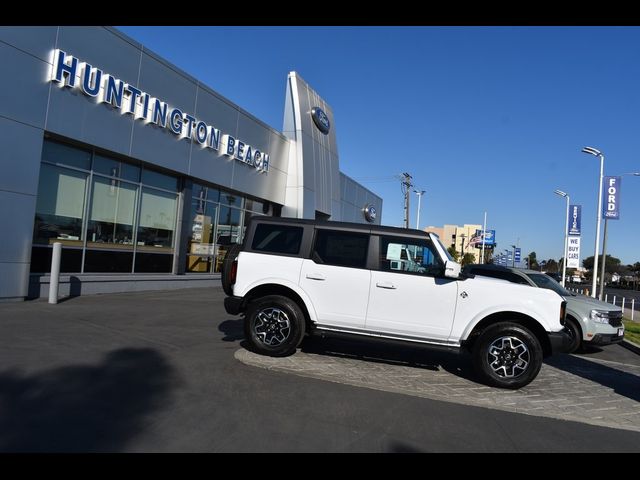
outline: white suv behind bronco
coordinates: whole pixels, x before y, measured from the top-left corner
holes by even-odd
[[[254,216],[248,224],[243,245],[236,245],[229,250],[223,265],[222,282],[226,293],[225,308],[229,314],[244,314],[245,336],[251,348],[262,355],[285,356],[294,353],[306,334],[365,336],[391,341],[413,342],[437,348],[471,352],[475,369],[486,384],[505,388],[519,388],[531,382],[538,374],[544,357],[566,349],[569,339],[564,331],[565,301],[557,292],[478,277],[460,275],[460,265],[454,262],[436,235],[416,230],[358,224]]]

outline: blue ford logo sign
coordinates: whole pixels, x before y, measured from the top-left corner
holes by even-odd
[[[321,108],[317,107],[313,107],[311,111],[311,115],[316,126],[322,133],[326,135],[330,129],[330,123],[327,115]]]
[[[366,220],[367,221],[371,223],[375,221],[377,215],[377,211],[374,205],[367,204],[364,208],[363,210],[364,216]]]

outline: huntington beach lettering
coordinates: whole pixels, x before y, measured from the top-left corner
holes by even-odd
[[[169,104],[158,99],[86,62],[81,62],[76,58],[57,48],[53,53],[53,66],[50,80],[57,83],[62,87],[76,88],[85,95],[97,98],[99,103],[106,103],[119,110],[121,114],[131,114],[136,119],[141,119],[147,124],[151,123],[161,128],[166,128],[180,139],[185,138],[196,142],[204,148],[220,151],[225,155],[265,173],[269,171],[269,155],[228,134],[222,134],[220,130]]]

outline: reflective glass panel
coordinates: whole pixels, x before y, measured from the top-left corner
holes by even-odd
[[[175,229],[177,198],[176,194],[172,194],[151,189],[143,188],[141,202],[137,243],[138,246],[148,246],[152,248],[171,248]]]
[[[92,195],[87,234],[88,245],[92,247],[111,247],[116,246],[126,248],[133,248],[133,225],[135,218],[135,209],[138,189],[136,185],[112,179],[94,176],[92,190]]]
[[[52,243],[57,240],[67,244],[82,245],[82,226],[87,178],[88,174],[47,164],[41,164],[34,230],[34,243]]]

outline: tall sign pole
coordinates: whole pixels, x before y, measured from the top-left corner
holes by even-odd
[[[484,222],[482,236],[482,245],[481,262],[479,263],[483,264],[484,263],[485,255],[485,244],[486,228],[487,214],[485,210],[484,215]]]
[[[604,225],[603,246],[601,261],[602,262],[600,280],[599,300],[603,301],[604,292],[606,260],[607,227],[609,219],[618,220],[620,215],[619,205],[621,182],[621,177],[617,176],[605,176],[603,190],[602,194],[605,199],[603,205],[602,216],[605,221]]]
[[[564,250],[562,277],[561,286],[565,287],[566,272],[567,264],[568,245],[569,225],[569,211],[570,197],[567,193],[566,200],[566,212],[565,227]]]
[[[580,251],[581,229],[581,205],[574,204],[569,206],[569,221],[567,227],[567,232],[568,238],[565,250],[565,264],[567,268],[578,268],[580,265]]]

